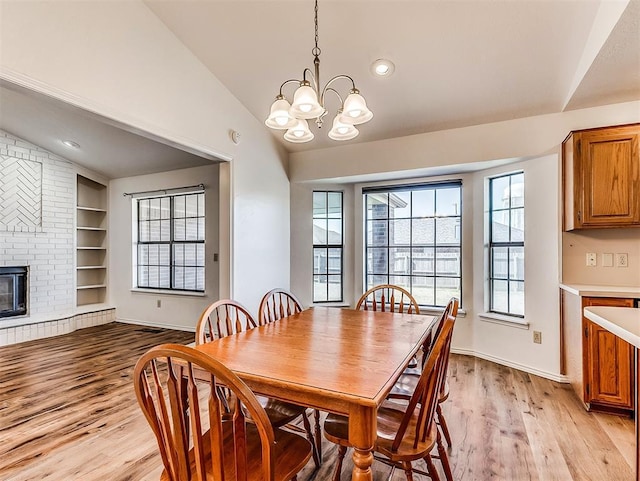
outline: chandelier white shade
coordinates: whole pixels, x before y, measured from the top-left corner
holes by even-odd
[[[340,120],[342,115],[339,114],[334,118],[332,128],[327,135],[332,139],[338,141],[349,140],[355,138],[359,133],[356,127],[352,124],[345,123]]]
[[[291,106],[287,100],[283,97],[278,99],[272,104],[269,117],[266,119],[265,124],[272,129],[288,129],[296,125],[297,121],[289,112]]]
[[[304,68],[302,80],[294,79],[285,81],[281,84],[279,93],[271,107],[269,117],[264,121],[269,128],[285,130],[284,139],[290,142],[299,143],[311,141],[315,136],[309,129],[307,120],[314,119],[318,128],[322,128],[324,116],[328,114],[326,106],[326,94],[332,92],[339,102],[336,115],[328,135],[332,139],[338,141],[350,140],[356,137],[360,132],[353,126],[367,122],[373,118],[373,114],[368,108],[365,100],[356,87],[353,79],[347,75],[337,75],[330,79],[321,90],[319,83],[320,75],[320,55],[321,51],[318,45],[318,1],[315,0],[314,18],[315,22],[315,47],[311,50],[314,57],[314,71],[308,68]],[[347,96],[344,100],[332,85],[340,79],[350,81],[351,87]],[[291,105],[283,93],[283,88],[290,83],[297,83],[298,87],[294,93]]]
[[[296,125],[289,129],[287,131],[284,135],[284,138],[288,141],[294,143],[302,143],[307,142],[313,140],[314,135],[309,129],[308,124],[306,120],[301,119],[296,121]]]

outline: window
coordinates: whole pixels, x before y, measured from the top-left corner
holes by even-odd
[[[205,230],[204,192],[197,192],[159,197],[134,199],[137,204],[137,287],[144,288],[204,292],[204,272],[205,266],[204,253]]]
[[[343,202],[343,192],[313,191],[313,302],[341,302],[343,298]]]
[[[524,317],[524,173],[518,172],[489,179],[489,269],[490,311],[501,314]]]
[[[452,182],[415,185],[386,188],[364,189],[365,219],[366,290],[378,284],[396,284],[408,290],[421,306],[445,306],[451,297],[461,298],[461,181]]]

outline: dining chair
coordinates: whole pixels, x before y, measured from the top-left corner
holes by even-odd
[[[240,303],[229,299],[225,299],[215,302],[208,306],[200,316],[196,329],[196,344],[200,344],[224,337],[239,332],[256,327],[256,324],[251,315]]]
[[[356,310],[369,310],[387,312],[393,312],[415,314],[420,314],[419,305],[411,293],[402,287],[390,284],[383,284],[372,287],[361,296],[356,305]]]
[[[260,303],[258,314],[258,321],[259,325],[263,325],[297,313],[302,311],[302,305],[292,293],[280,288],[276,288],[271,290],[264,295]]]
[[[264,325],[276,321],[280,319],[303,311],[302,305],[292,292],[279,288],[275,288],[267,292],[261,300],[258,312],[258,325]],[[315,438],[315,449],[318,457],[318,461],[322,462],[322,437],[320,421],[320,414],[318,410],[314,408]]]
[[[382,284],[373,287],[368,290],[361,296],[356,305],[356,310],[368,310],[386,312],[393,312],[415,314],[420,314],[419,306],[417,302],[410,292],[399,286],[391,284]],[[418,356],[416,355],[410,361],[408,367],[409,372],[415,369],[418,364]]]
[[[156,438],[164,468],[160,476],[160,481],[204,481],[208,480],[277,481],[296,480],[297,474],[311,458],[312,445],[300,435],[272,427],[265,411],[247,385],[222,363],[190,347],[174,344],[164,344],[151,349],[138,360],[134,373],[134,385],[138,402]],[[234,394],[234,404],[230,414],[219,396],[218,384],[222,384]],[[252,418],[249,424],[245,411]]]
[[[448,479],[452,479],[448,456],[441,439],[441,435],[435,424],[435,415],[438,402],[438,393],[443,382],[446,362],[450,346],[454,320],[449,316],[445,321],[442,329],[436,338],[433,347],[428,353],[424,366],[414,393],[406,403],[387,401],[377,410],[377,434],[374,446],[374,451],[386,457],[394,469],[399,466],[404,470],[409,481],[413,480],[413,471],[428,476],[435,481],[441,481],[432,459],[431,451],[437,446],[438,455]],[[333,480],[339,481],[344,457],[349,446],[349,417],[329,413],[324,425],[325,436],[329,441],[338,445],[338,461]],[[429,471],[425,472],[412,466],[412,462],[423,458]]]
[[[405,371],[401,375],[389,394],[389,399],[401,399],[408,400],[412,395],[418,383],[419,377],[414,371]],[[449,396],[448,372],[449,356],[447,356],[445,363],[445,377],[438,396],[438,402],[436,410],[436,420],[437,424],[440,428],[448,446],[452,446],[452,441],[445,417],[441,408],[441,404],[447,400]],[[443,326],[446,319],[452,318],[455,324],[459,307],[459,300],[456,298],[451,298],[448,303],[438,321],[434,327],[434,333],[431,337],[432,341],[436,339]],[[433,346],[433,342],[425,350],[428,352]]]
[[[196,345],[225,337],[249,329],[257,327],[256,322],[246,308],[236,301],[225,299],[215,302],[205,309],[201,315],[196,328]],[[290,425],[298,418],[302,417],[305,432],[313,447],[313,456],[316,467],[320,467],[320,460],[311,426],[306,414],[306,407],[262,396],[257,394],[258,401],[265,410],[270,421],[275,428],[279,428]]]

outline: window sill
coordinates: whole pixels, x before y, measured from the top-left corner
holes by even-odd
[[[349,308],[351,304],[344,302],[316,302],[318,303],[313,303],[308,307],[328,307],[345,308]]]
[[[420,314],[423,315],[427,315],[440,316],[444,312],[444,308],[424,307],[420,307]],[[466,311],[459,309],[456,318],[462,318],[466,317]]]
[[[160,295],[172,295],[190,297],[204,297],[207,295],[203,292],[183,291],[178,290],[156,289],[132,288],[131,287],[130,291],[136,293],[140,293]]]
[[[481,321],[493,323],[507,326],[522,329],[528,330],[530,326],[529,322],[526,321],[522,318],[515,317],[498,314],[494,313],[486,312],[477,314]]]

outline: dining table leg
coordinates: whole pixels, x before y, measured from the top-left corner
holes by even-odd
[[[373,475],[371,467],[374,459],[373,455],[373,451],[377,429],[376,421],[377,423],[376,407],[366,406],[353,406],[350,411],[349,416],[349,442],[353,447],[353,461],[354,465],[352,473],[352,481],[373,481]]]

